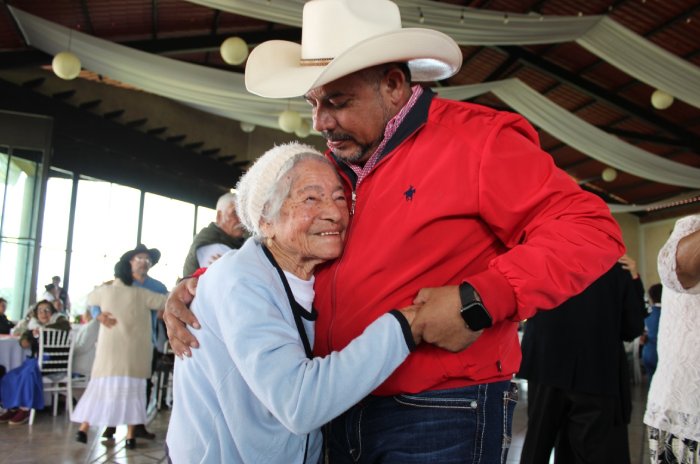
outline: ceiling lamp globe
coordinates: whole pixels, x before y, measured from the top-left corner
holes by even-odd
[[[674,101],[674,97],[666,92],[657,89],[653,93],[651,97],[651,102],[653,107],[659,110],[663,110],[666,109],[672,105]]]
[[[227,64],[234,65],[240,65],[248,58],[248,46],[244,40],[238,37],[229,37],[220,45],[220,53],[223,59]]]
[[[280,129],[288,133],[293,133],[301,127],[302,121],[300,114],[298,112],[290,110],[285,110],[279,115],[278,122]]]
[[[606,182],[610,182],[614,181],[617,177],[618,173],[615,169],[611,167],[608,167],[603,170],[601,175],[602,179]]]
[[[310,123],[306,120],[302,119],[301,123],[299,128],[295,130],[295,135],[300,138],[305,138],[309,136],[311,129]]]
[[[240,121],[240,129],[245,133],[251,133],[255,130],[256,126],[255,124],[248,122],[244,121]]]
[[[71,80],[76,78],[79,74],[81,70],[81,63],[78,57],[74,54],[67,51],[56,54],[52,61],[52,68],[54,73],[60,78],[66,80]]]

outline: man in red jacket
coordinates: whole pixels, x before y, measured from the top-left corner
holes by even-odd
[[[311,0],[304,7],[302,45],[278,41],[266,42],[253,49],[246,66],[246,86],[252,93],[277,99],[303,95],[312,107],[314,128],[327,139],[329,159],[336,164],[351,199],[351,222],[343,255],[316,273],[315,306],[320,314],[316,323],[315,354],[324,355],[342,348],[385,311],[415,302],[424,304],[414,323],[420,324],[425,341],[374,394],[332,422],[330,440],[333,462],[462,463],[479,456],[482,462],[504,462],[510,440],[512,413],[518,394],[510,381],[519,366],[521,356],[516,331],[518,321],[555,306],[579,292],[610,268],[624,251],[619,229],[602,200],[583,191],[539,147],[536,132],[522,117],[471,104],[444,100],[412,82],[442,80],[460,70],[462,56],[458,45],[445,34],[425,29],[401,29],[398,7],[388,0]],[[194,316],[172,306],[167,318],[175,352],[185,353],[196,343],[177,318],[194,324]]]

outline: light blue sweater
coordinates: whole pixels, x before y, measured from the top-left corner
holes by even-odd
[[[201,344],[190,359],[176,360],[174,378],[174,403],[167,438],[170,459],[175,463],[302,463],[308,434],[309,442],[306,463],[316,464],[320,457],[322,440],[320,426],[345,411],[380,385],[409,354],[408,325],[393,314],[384,314],[343,350],[322,358],[307,359],[282,282],[276,270],[254,239],[249,239],[237,253],[228,253],[214,263],[200,280],[192,308],[203,328],[194,333]],[[303,319],[312,347],[314,336],[314,321]]]

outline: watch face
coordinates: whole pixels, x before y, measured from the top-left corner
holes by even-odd
[[[462,317],[471,330],[476,331],[491,327],[493,321],[487,311],[481,303],[475,301],[462,309],[461,313]]]

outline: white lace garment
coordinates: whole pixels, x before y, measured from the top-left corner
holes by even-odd
[[[691,289],[683,289],[677,278],[676,271],[676,254],[678,243],[681,239],[700,228],[700,214],[682,218],[677,222],[671,235],[661,250],[658,257],[658,270],[663,286],[661,315],[658,336],[658,365],[649,392],[646,412],[644,418],[644,423],[682,438],[700,441],[700,283]]]

